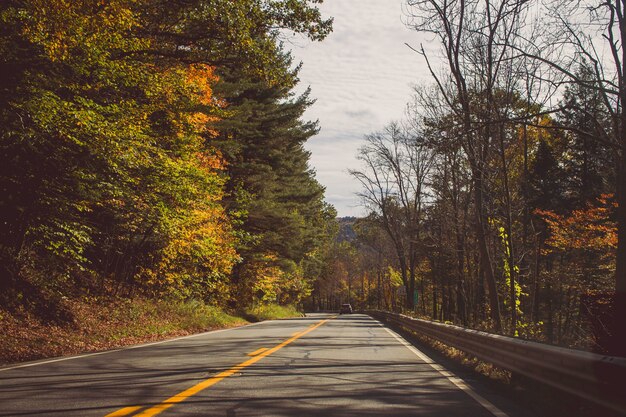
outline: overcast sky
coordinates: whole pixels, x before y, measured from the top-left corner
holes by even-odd
[[[303,67],[300,74],[301,89],[311,86],[312,97],[318,101],[306,112],[305,117],[310,120],[320,119],[321,132],[307,142],[307,147],[312,153],[311,164],[316,170],[318,179],[326,188],[326,200],[337,208],[339,216],[362,216],[364,212],[356,195],[360,188],[358,183],[348,175],[348,170],[360,167],[356,155],[365,135],[380,130],[390,121],[402,119],[406,105],[411,97],[411,84],[430,82],[423,58],[407,47],[405,43],[418,47],[421,42],[427,42],[427,38],[407,28],[402,8],[404,0],[326,0],[320,8],[325,17],[334,16],[334,32],[321,43],[314,43],[298,38],[292,40],[290,47],[296,61],[303,61]]]

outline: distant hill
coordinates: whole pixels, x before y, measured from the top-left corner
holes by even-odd
[[[356,240],[356,234],[353,228],[354,223],[358,219],[355,217],[341,217],[337,219],[339,226],[339,232],[337,238],[337,242],[343,242],[345,241],[352,242]]]

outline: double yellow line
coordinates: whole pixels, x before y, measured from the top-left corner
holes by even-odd
[[[332,317],[321,321],[300,332],[296,333],[286,340],[272,348],[262,348],[249,354],[251,358],[231,368],[201,382],[165,400],[159,404],[153,406],[135,415],[135,417],[152,417],[157,415],[203,390],[208,388],[224,379],[237,373],[249,366],[272,354],[321,326],[333,318]],[[131,407],[125,407],[107,415],[104,417],[120,417],[127,416],[142,409],[142,406],[135,406]]]

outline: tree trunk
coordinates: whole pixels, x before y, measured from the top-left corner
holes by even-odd
[[[531,322],[538,322],[540,319],[540,287],[540,255],[541,257],[540,248],[540,241],[537,237],[536,241],[534,265],[534,274],[532,299],[531,314]]]
[[[615,290],[613,320],[613,340],[610,353],[621,356],[626,356],[626,320],[623,319],[626,317],[626,112],[623,106],[626,105],[626,86],[621,84],[621,96],[622,112],[620,119],[620,146],[618,159],[619,161],[617,187],[617,229],[618,241],[616,255]]]
[[[464,259],[465,255],[464,250],[464,236],[461,228],[459,216],[460,216],[457,198],[458,198],[456,183],[456,177],[453,170],[453,187],[454,192],[453,201],[453,207],[455,223],[454,225],[455,229],[456,257],[457,264],[456,267],[456,301],[458,317],[462,325],[467,326],[467,296],[465,290],[465,286]]]
[[[381,289],[382,273],[380,263],[379,263],[377,267],[377,309],[380,310],[381,308]]]
[[[547,338],[549,343],[554,343],[554,325],[553,302],[553,295],[551,283],[547,283],[546,287],[547,301]]]
[[[499,333],[502,331],[502,327],[499,300],[497,289],[497,285],[489,252],[488,247],[487,237],[485,229],[485,218],[483,206],[482,173],[474,173],[475,212],[476,218],[476,233],[478,242],[481,268],[487,284],[489,294],[490,316],[493,322],[495,331]]]
[[[436,268],[433,275],[433,284],[432,305],[432,318],[433,320],[437,320],[438,316],[438,285],[437,278]]]
[[[609,350],[610,354],[626,356],[626,316],[626,109],[623,108],[626,104],[626,48],[621,46],[621,62],[619,62],[619,122],[617,128],[618,155],[617,184],[617,229],[618,240],[616,256],[615,287],[615,293],[613,303],[613,311],[612,342]],[[624,18],[624,12],[626,8],[626,1],[620,0],[617,5],[619,12],[619,25],[621,42],[626,41],[626,22]]]

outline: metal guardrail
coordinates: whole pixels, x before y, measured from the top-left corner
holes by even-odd
[[[367,313],[373,317],[419,333],[474,356],[481,360],[557,388],[622,413],[626,414],[626,358],[606,356],[508,337],[436,322],[427,321],[393,313],[376,311]]]

